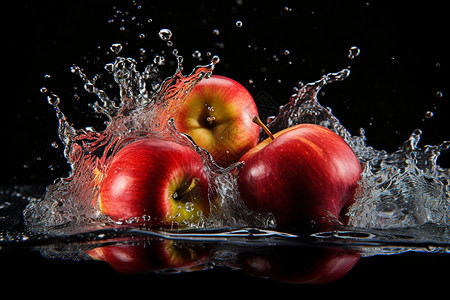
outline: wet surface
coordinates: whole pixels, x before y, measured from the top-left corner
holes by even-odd
[[[244,285],[263,284],[274,289],[281,284],[292,283],[305,285],[327,284],[328,289],[335,287],[341,288],[347,284],[387,284],[392,287],[408,282],[436,284],[446,279],[435,270],[443,270],[448,263],[448,253],[450,246],[447,228],[432,226],[408,229],[374,230],[347,228],[337,228],[331,231],[313,232],[302,229],[295,232],[281,232],[273,230],[253,228],[226,228],[167,231],[135,227],[99,224],[69,224],[54,229],[54,233],[33,235],[20,220],[23,209],[29,201],[41,193],[43,186],[21,186],[2,190],[0,256],[9,281],[18,279],[21,273],[30,275],[32,286],[76,280],[79,275],[92,280],[98,276],[107,281],[114,280],[123,285],[150,280],[166,286],[171,281],[186,287],[200,280],[211,284],[219,281],[237,288]],[[45,269],[45,276],[36,276]],[[284,285],[283,289],[291,289],[291,285]]]

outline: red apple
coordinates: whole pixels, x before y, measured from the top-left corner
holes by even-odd
[[[148,138],[135,141],[122,148],[113,158],[107,170],[99,192],[99,205],[101,212],[116,220],[127,220],[134,218],[141,220],[150,218],[147,224],[160,226],[194,224],[201,221],[202,216],[209,216],[208,181],[203,166],[203,162],[200,156],[192,149],[174,142]]]
[[[123,244],[118,244],[106,246],[98,247],[88,251],[87,254],[93,259],[107,262],[113,269],[120,273],[129,274],[135,274],[153,271],[153,272],[165,270],[192,271],[198,269],[202,269],[201,265],[207,263],[210,250],[205,246],[162,239],[155,239],[144,241],[136,238]]]
[[[175,117],[175,125],[179,131],[190,135],[199,146],[207,150],[212,156],[217,164],[223,167],[229,166],[232,163],[237,162],[244,153],[257,144],[259,136],[260,128],[252,122],[253,116],[258,114],[256,105],[250,93],[239,83],[229,78],[221,76],[214,75],[209,78],[204,79],[196,85],[187,97],[183,105],[178,111]]]
[[[246,163],[238,174],[238,184],[241,196],[249,209],[258,212],[272,212],[278,225],[283,227],[308,226],[312,223],[320,224],[336,224],[345,222],[345,210],[352,202],[357,183],[360,177],[361,169],[358,159],[352,150],[342,138],[330,130],[318,125],[308,124],[300,124],[281,131],[266,139],[250,150],[240,159]]]
[[[349,272],[359,260],[360,256],[357,252],[348,249],[317,247],[278,247],[275,251],[255,253],[249,252],[243,252],[238,254],[238,259],[242,266],[244,272],[249,275],[260,277],[270,278],[277,281],[300,284],[322,284],[329,283],[341,278]]]

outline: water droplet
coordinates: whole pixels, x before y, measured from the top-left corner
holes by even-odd
[[[154,63],[158,65],[164,65],[165,63],[165,59],[164,57],[159,55],[155,55],[155,56],[153,60]]]
[[[114,43],[116,44],[112,44],[110,47],[110,50],[116,54],[120,53],[123,48],[121,44],[119,43]]]
[[[219,63],[220,59],[219,56],[215,55],[216,56],[213,56],[211,61],[214,65],[215,64]]]
[[[147,20],[148,23],[152,23],[153,21],[151,18]]]
[[[164,41],[166,41],[170,40],[172,36],[172,32],[168,29],[161,29],[158,34],[160,38]]]
[[[436,96],[438,98],[442,98],[443,97],[443,93],[441,91],[437,91]]]
[[[139,38],[143,39],[144,37],[145,39],[146,35],[142,33],[142,34],[139,35]]]
[[[47,92],[47,88],[46,87],[42,87],[40,90],[41,93],[46,93]]]
[[[283,54],[287,56],[288,55],[290,54],[290,51],[288,50],[284,50]]]
[[[87,92],[92,93],[96,92],[95,91],[95,88],[93,84],[90,82],[86,83],[85,82],[84,88]]]
[[[414,137],[420,137],[422,134],[423,133],[421,129],[415,129],[412,134],[411,136]]]
[[[6,202],[8,201],[4,202],[1,204],[0,205],[0,209],[4,209],[9,207],[11,204],[11,202]]]
[[[349,50],[348,57],[349,59],[353,59],[359,55],[360,53],[360,49],[358,47],[354,46],[352,46]]]
[[[110,73],[112,73],[114,70],[114,63],[109,63],[104,66],[105,70],[106,70]]]
[[[60,103],[60,99],[57,95],[53,94],[52,94],[47,97],[47,100],[50,105],[55,106],[59,104]]]
[[[243,22],[239,20],[236,22],[236,26],[239,28],[243,26]]]
[[[266,123],[268,124],[274,120],[275,118],[275,116],[270,116],[268,117],[267,118]]]
[[[427,111],[425,115],[426,118],[428,119],[433,117],[434,115],[435,114],[431,111]]]
[[[173,46],[173,42],[169,40],[168,42],[167,40],[167,45],[168,47],[172,47]]]
[[[52,147],[56,149],[57,148],[60,146],[55,142],[54,141],[51,145]]]
[[[46,75],[45,73],[44,78],[47,79],[51,78],[51,75],[47,74]]]
[[[217,36],[220,34],[219,30],[215,29],[214,28],[213,33],[216,37]]]
[[[194,209],[194,204],[191,202],[186,202],[185,204],[185,208],[187,212],[192,212]]]
[[[79,72],[80,72],[80,68],[77,66],[73,65],[70,69],[71,73],[76,74]]]
[[[192,54],[193,57],[199,59],[201,58],[201,52],[199,50],[195,50]]]

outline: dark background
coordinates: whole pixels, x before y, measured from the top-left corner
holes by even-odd
[[[55,112],[39,89],[44,87],[61,97],[61,108],[75,127],[100,126],[101,122],[87,105],[96,98],[83,91],[81,80],[69,71],[73,64],[82,67],[89,77],[101,72],[104,82],[112,82],[102,67],[115,59],[107,53],[112,43],[121,42],[124,48],[120,55],[139,59],[139,48],[146,49],[147,56],[141,66],[152,60],[155,53],[170,53],[175,47],[184,58],[184,74],[188,74],[195,65],[209,62],[206,51],[221,58],[214,73],[231,77],[245,85],[253,96],[261,94],[278,105],[287,102],[299,80],[305,83],[317,80],[324,74],[351,66],[351,76],[344,81],[327,86],[319,99],[321,103],[332,108],[334,113],[351,133],[357,134],[361,127],[365,129],[368,144],[380,150],[395,151],[417,127],[423,130],[421,145],[437,144],[450,139],[448,128],[449,109],[448,10],[443,1],[412,2],[408,1],[243,1],[50,1],[19,1],[2,6],[2,117],[0,121],[3,150],[0,162],[2,166],[0,185],[18,185],[28,183],[47,184],[69,172],[69,168],[62,154],[62,145],[58,138]],[[219,270],[169,277],[156,275],[128,277],[119,276],[98,263],[49,260],[26,251],[0,255],[14,264],[8,270],[11,279],[22,280],[22,275],[37,282],[41,269],[53,272],[52,278],[61,284],[64,280],[57,274],[84,274],[79,278],[107,277],[115,282],[148,281],[160,282],[168,280],[185,285],[199,279],[213,286],[219,279],[253,289],[272,287],[289,290],[309,290],[314,288],[289,286],[247,277],[237,272],[223,272]],[[378,289],[407,281],[432,287],[445,282],[439,275],[450,267],[449,256],[411,254],[363,259],[348,276],[328,287],[342,291],[357,285],[369,290]],[[169,28],[173,33],[173,47],[168,47],[156,36],[161,28]],[[352,60],[347,57],[351,46],[360,47],[360,55]],[[447,152],[438,161],[442,166],[449,167]],[[202,53],[202,63],[191,55],[196,49]],[[424,118],[427,111],[435,113],[431,119]],[[236,21],[242,21],[243,27],[236,27]],[[60,146],[56,149],[50,145],[54,142]],[[219,35],[212,34],[215,29],[219,30]],[[51,75],[50,79],[43,78],[45,74]],[[435,96],[440,90],[443,97]],[[147,38],[138,38],[143,33]]]

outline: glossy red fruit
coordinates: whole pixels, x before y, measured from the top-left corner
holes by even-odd
[[[229,166],[232,163],[237,162],[244,153],[257,144],[260,130],[259,126],[252,122],[253,116],[258,114],[256,105],[250,93],[240,84],[234,80],[223,76],[214,75],[209,78],[204,79],[198,83],[188,95],[183,105],[178,111],[175,117],[175,125],[179,131],[190,135],[199,146],[209,151],[217,164],[223,167]]]
[[[300,124],[281,131],[273,135],[274,139],[268,138],[250,150],[240,159],[246,162],[238,176],[238,186],[243,200],[251,210],[259,212],[270,212],[274,214],[278,226],[286,227],[311,225],[311,223],[328,224],[345,223],[344,211],[353,201],[354,194],[361,171],[360,163],[352,150],[343,139],[330,130],[320,126],[311,124]]]
[[[201,221],[202,216],[208,216],[209,212],[208,187],[208,181],[203,168],[203,162],[200,156],[192,149],[173,142],[155,139],[143,139],[132,142],[120,150],[113,158],[108,168],[99,192],[99,205],[101,212],[116,220],[128,220],[134,218],[152,225],[164,226],[175,225],[181,226]]]

